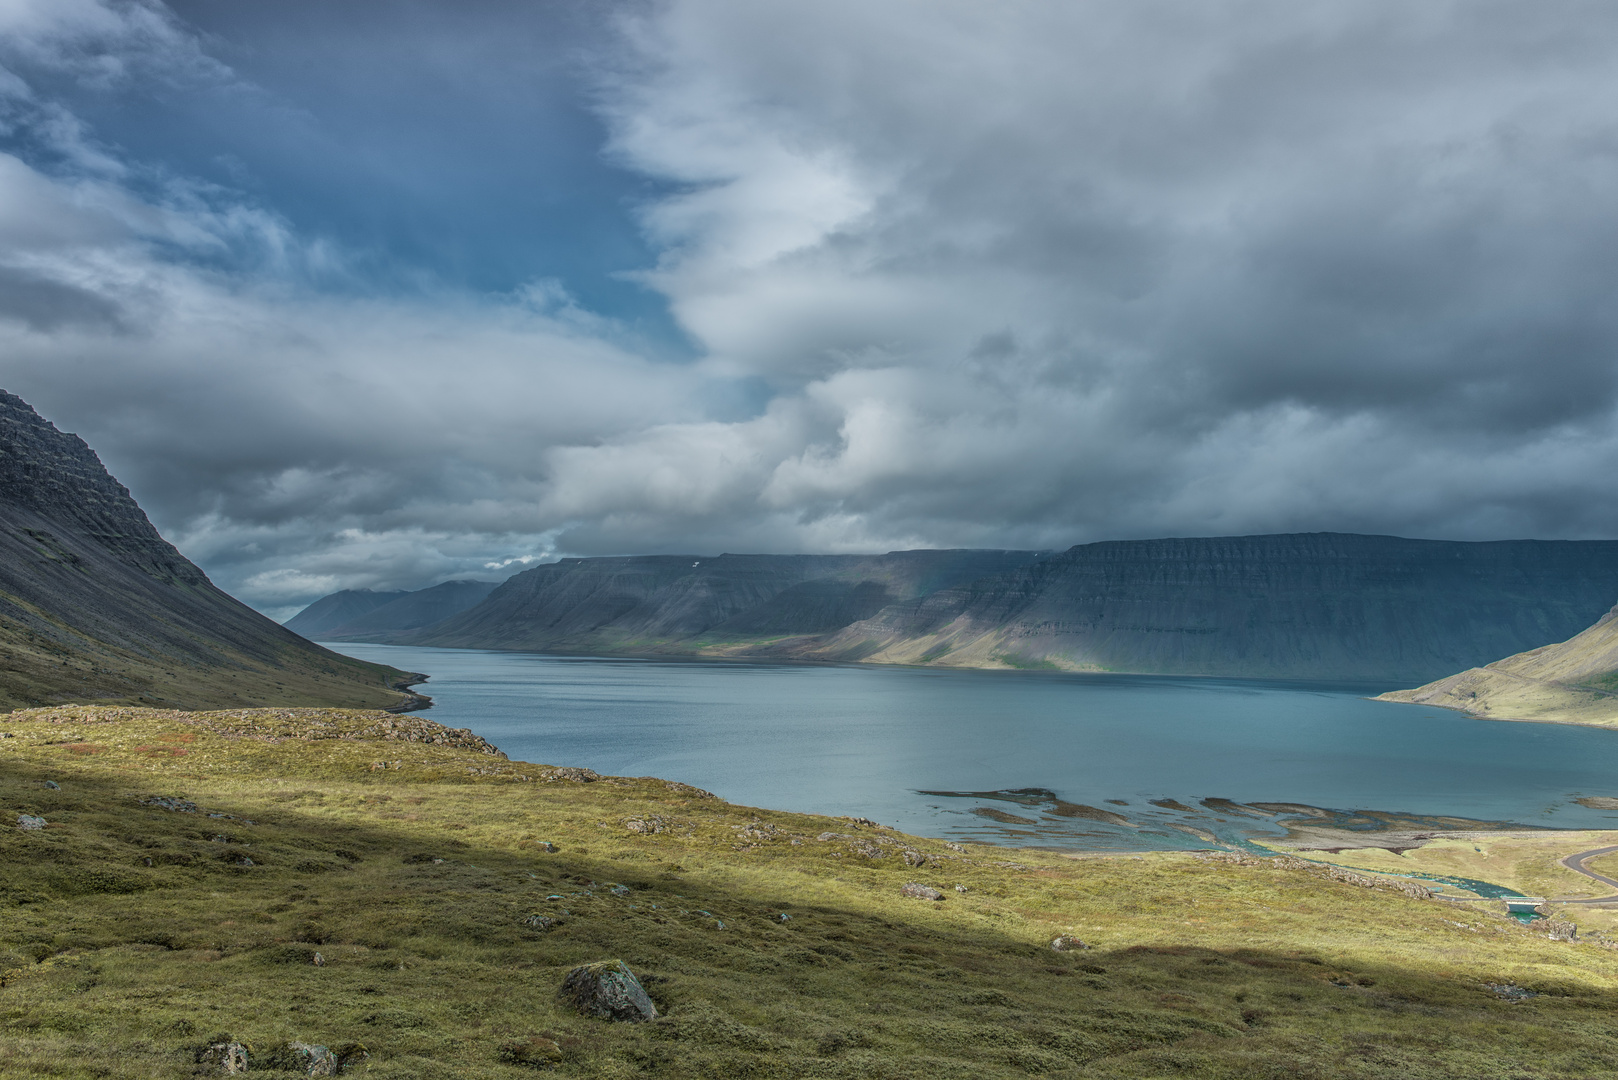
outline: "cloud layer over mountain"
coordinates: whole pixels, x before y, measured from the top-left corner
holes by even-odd
[[[1072,3],[771,4],[678,0],[622,9],[607,23],[592,5],[444,4],[366,0],[337,15],[305,0],[250,18],[218,3],[9,0],[0,4],[0,383],[97,448],[179,546],[248,602],[276,611],[342,586],[415,587],[564,553],[1063,545],[1098,538],[1325,529],[1461,538],[1618,536],[1610,477],[1618,473],[1617,122],[1618,12],[1596,3]],[[319,19],[318,49],[293,32]]]

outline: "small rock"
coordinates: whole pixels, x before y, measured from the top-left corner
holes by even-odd
[[[53,790],[60,790],[60,785],[56,782],[51,780],[47,780],[43,782],[45,788]]]
[[[927,865],[929,861],[929,857],[924,853],[910,849],[906,849],[902,851],[902,857],[906,864],[912,867],[921,867]]]
[[[1069,951],[1088,950],[1093,947],[1075,936],[1063,934],[1053,939],[1050,944],[1051,949],[1055,951]]]
[[[47,822],[43,817],[25,814],[19,814],[17,820],[17,827],[22,830],[31,831],[45,829]]]
[[[277,1068],[287,1071],[298,1071],[309,1077],[327,1077],[337,1075],[343,1066],[335,1051],[325,1046],[293,1041],[281,1048],[266,1064],[271,1068]]]
[[[201,810],[196,803],[176,796],[145,796],[138,799],[141,804],[183,813],[196,813]]]
[[[547,841],[541,841],[535,845],[538,849],[546,853],[555,853],[559,850],[554,843]]]
[[[778,921],[784,923],[790,921],[792,917],[790,914],[782,912],[777,915],[776,917]]]
[[[1541,926],[1551,940],[1571,942],[1578,940],[1577,926],[1572,922],[1560,919],[1552,918],[1544,921]]]
[[[312,957],[312,966],[321,967],[325,966],[326,961],[322,953],[316,951]]]
[[[547,781],[557,781],[561,780],[585,783],[591,783],[600,780],[600,775],[592,770],[578,767],[561,767],[542,771],[539,775],[540,779]]]
[[[945,846],[959,853],[964,853],[968,850],[963,845],[953,842],[945,842]]]
[[[826,842],[838,839],[844,838],[844,834],[828,831],[820,833],[817,837],[818,841]]]
[[[199,1050],[194,1058],[197,1064],[217,1067],[218,1071],[225,1075],[238,1075],[248,1072],[248,1047],[242,1043],[226,1040],[211,1043]]]
[[[1517,1002],[1538,996],[1537,992],[1509,983],[1504,984],[1485,984],[1499,999]]]
[[[561,920],[550,916],[535,913],[529,916],[523,920],[523,925],[542,932],[546,931],[561,924]]]
[[[963,884],[956,884],[953,889],[958,893],[964,894],[969,891],[967,886]]]
[[[564,1056],[560,1046],[553,1040],[541,1037],[508,1041],[497,1048],[497,1058],[505,1064],[535,1068],[550,1068],[562,1062]]]
[[[900,891],[902,896],[932,901],[942,901],[945,897],[941,891],[920,883],[913,882],[903,885]]]
[[[8,732],[0,732],[0,739],[6,739],[13,738],[16,736],[12,733]]]
[[[612,884],[608,890],[613,894],[619,896],[626,896],[631,893],[631,889],[625,885],[619,884]]]
[[[583,1014],[619,1021],[638,1022],[655,1019],[659,1015],[644,988],[630,969],[619,959],[580,966],[569,972],[561,986],[560,995],[568,1000]]]

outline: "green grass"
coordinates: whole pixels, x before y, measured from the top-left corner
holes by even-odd
[[[0,1076],[187,1077],[196,1047],[227,1033],[262,1054],[287,1041],[365,1044],[371,1055],[354,1074],[397,1078],[528,1077],[501,1047],[539,1037],[561,1045],[556,1075],[584,1077],[1276,1077],[1590,1077],[1618,1075],[1618,955],[1589,944],[1552,942],[1504,918],[1333,881],[1296,863],[1172,855],[1083,859],[914,838],[857,822],[737,807],[660,779],[580,781],[472,751],[366,737],[378,714],[281,710],[206,715],[79,709],[0,716],[0,852]],[[662,1018],[627,1026],[584,1018],[559,1001],[556,990],[573,965],[619,957],[643,976]],[[899,886],[915,879],[944,889],[942,904],[901,898]],[[203,813],[170,812],[138,801],[151,794],[191,798]],[[1514,983],[1540,992],[1520,1004],[1499,999],[1487,984]],[[1091,951],[1054,953],[1048,942],[1065,932],[1093,943]],[[18,812],[47,818],[43,832],[10,828]],[[524,924],[536,913],[562,920],[545,933]]]
[[[999,654],[994,657],[995,660],[1009,667],[1020,670],[1057,671],[1063,670],[1058,664],[1046,658],[1031,658],[1009,654]]]
[[[1611,693],[1618,693],[1618,671],[1614,671],[1584,679],[1580,684]]]

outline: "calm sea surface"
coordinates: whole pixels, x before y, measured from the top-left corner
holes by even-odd
[[[1571,801],[1580,796],[1618,796],[1618,731],[1476,720],[1445,710],[1364,700],[1373,688],[1239,680],[994,672],[885,667],[643,661],[335,643],[336,652],[430,674],[431,719],[486,736],[513,759],[684,781],[745,805],[871,818],[917,834],[1075,848],[1135,850],[1205,846],[1208,833],[1227,839],[1280,833],[1275,820],[1202,800],[1294,804],[1425,818],[1444,816],[1557,828],[1618,828],[1618,812],[1592,810]]]

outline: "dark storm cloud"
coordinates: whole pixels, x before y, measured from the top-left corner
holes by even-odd
[[[123,323],[119,306],[96,292],[57,282],[16,269],[0,266],[0,319],[15,319],[38,333],[56,331],[69,326],[85,326],[101,329],[118,329]]]
[[[345,584],[405,588],[464,573],[499,574],[562,552],[879,549],[923,545],[1054,546],[1107,537],[1328,528],[1470,538],[1618,535],[1610,479],[1618,467],[1618,120],[1618,12],[1599,3],[1170,2],[787,4],[684,0],[642,6],[405,0],[267,5],[18,0],[1,17],[9,155],[0,158],[0,280],[7,385],[92,441],[187,551],[255,604],[292,605]]]

